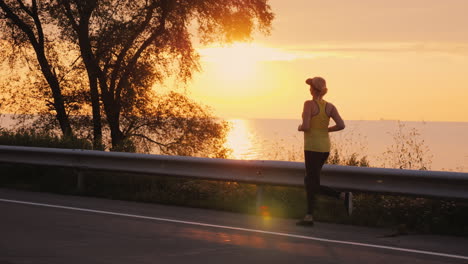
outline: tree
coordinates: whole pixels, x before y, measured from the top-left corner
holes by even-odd
[[[255,29],[268,34],[273,15],[266,0],[128,0],[44,0],[39,5],[34,1],[22,6],[31,9],[36,8],[49,29],[45,32],[55,36],[55,42],[47,41],[52,50],[59,43],[65,43],[67,51],[65,55],[55,51],[57,61],[72,54],[79,54],[79,59],[73,62],[73,67],[70,63],[60,72],[72,72],[68,75],[80,79],[80,84],[73,86],[73,82],[60,82],[63,78],[57,75],[60,84],[68,84],[71,91],[68,96],[70,104],[67,109],[76,113],[84,109],[83,104],[90,101],[95,144],[109,128],[113,149],[121,149],[132,150],[136,145],[143,146],[142,142],[150,142],[158,147],[161,152],[172,154],[193,155],[209,142],[218,147],[220,142],[209,141],[208,136],[222,136],[227,124],[218,122],[206,111],[184,96],[174,93],[169,97],[162,97],[153,91],[155,84],[161,83],[170,76],[175,76],[182,84],[190,79],[194,71],[199,70],[199,57],[193,46],[195,30],[201,43],[220,42],[228,42],[250,39]],[[89,116],[85,114],[70,116],[72,123],[88,124]],[[15,26],[11,23],[6,23],[2,33]],[[9,6],[17,5],[23,1],[8,1]],[[101,124],[101,109],[105,115],[105,123]],[[189,140],[196,141],[198,145],[190,147]],[[174,107],[170,109],[164,108],[164,104]],[[49,123],[41,121],[39,125],[43,126]],[[86,92],[81,88],[86,83]],[[222,150],[216,156],[223,156]],[[173,100],[180,100],[179,105]],[[177,144],[186,148],[176,147]]]
[[[157,98],[150,104],[141,104],[145,107],[136,108],[131,112],[123,112],[122,119],[123,132],[126,138],[131,140],[125,142],[131,146],[124,146],[127,150],[137,146],[140,151],[172,155],[195,156],[199,156],[217,158],[226,158],[230,152],[225,146],[226,134],[228,130],[228,123],[224,121],[216,121],[207,108],[191,100],[181,93],[171,92],[160,97],[155,94],[150,98]]]
[[[266,0],[196,0],[184,1],[162,0],[109,0],[105,1],[89,0],[57,0],[54,14],[62,30],[62,34],[72,40],[77,40],[82,57],[86,65],[89,76],[98,80],[102,102],[111,133],[112,145],[114,149],[126,139],[121,126],[121,114],[138,107],[136,98],[145,93],[154,83],[162,81],[174,71],[182,82],[191,78],[193,72],[199,68],[198,56],[193,47],[190,26],[195,23],[202,43],[217,41],[229,42],[248,39],[256,29],[267,33],[270,27],[273,15]]]
[[[27,43],[33,48],[39,65],[44,77],[47,82],[52,94],[53,101],[52,105],[56,113],[56,117],[60,125],[61,130],[64,136],[68,137],[72,137],[73,133],[65,107],[58,75],[54,67],[50,61],[49,57],[51,50],[49,45],[50,41],[44,32],[43,20],[42,15],[42,11],[36,0],[26,3],[21,0],[14,1],[0,0],[0,6],[2,13],[0,13],[2,20],[2,28],[5,33],[7,27],[11,32],[11,38],[15,44],[20,45]]]

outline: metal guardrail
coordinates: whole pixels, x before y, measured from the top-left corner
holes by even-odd
[[[272,161],[258,160],[236,160],[157,155],[69,149],[62,149],[10,146],[0,146],[0,162],[9,163],[54,166],[74,168],[78,170],[100,170],[174,176],[225,181],[230,181],[283,186],[303,186],[303,180],[305,172],[304,164],[300,162]],[[468,199],[468,173],[437,171],[425,171],[330,165],[325,165],[322,171],[321,184],[337,189],[422,196]]]

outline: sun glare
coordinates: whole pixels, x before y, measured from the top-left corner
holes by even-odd
[[[200,53],[204,61],[211,63],[216,71],[216,77],[228,81],[251,79],[256,69],[257,65],[257,61],[252,55],[253,49],[246,44],[233,44],[232,46],[224,47],[211,47],[200,50]]]
[[[260,45],[252,43],[236,43],[228,46],[213,46],[204,48],[199,50],[202,60],[207,63],[211,63],[215,69],[217,73],[214,77],[222,79],[226,81],[244,81],[254,78],[260,62],[264,61],[287,60],[294,60],[294,55],[290,54],[271,48],[264,47]]]
[[[232,128],[228,134],[226,143],[227,147],[232,150],[231,158],[238,159],[244,159],[248,153],[252,150],[253,144],[250,137],[249,138],[250,133],[248,125],[246,120],[240,119],[231,119],[227,120],[232,124]]]

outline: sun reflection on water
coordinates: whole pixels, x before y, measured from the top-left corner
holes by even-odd
[[[237,159],[250,159],[255,158],[251,155],[255,155],[255,151],[253,151],[254,146],[253,139],[253,135],[250,128],[247,120],[241,119],[231,119],[227,121],[231,123],[231,129],[228,134],[227,137],[226,147],[232,149],[232,152],[230,158]]]

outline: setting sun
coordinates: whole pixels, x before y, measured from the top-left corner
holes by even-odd
[[[215,109],[217,113],[236,112],[236,115],[230,117],[238,117],[245,116],[261,109],[251,109],[262,102],[268,101],[275,104],[273,97],[277,96],[281,91],[281,86],[287,82],[289,78],[283,79],[281,74],[292,70],[285,68],[278,68],[283,63],[290,63],[297,59],[300,54],[286,51],[282,49],[269,47],[258,43],[237,43],[230,45],[217,45],[205,47],[201,47],[197,50],[201,56],[202,73],[195,75],[191,85],[191,96],[202,102],[208,102]],[[240,104],[245,108],[239,109]]]
[[[276,49],[261,46],[261,45],[253,43],[236,43],[226,46],[213,46],[200,49],[199,50],[203,62],[213,64],[217,73],[214,78],[226,81],[240,81],[252,79],[254,78],[259,66],[260,62],[280,60],[282,61],[295,59],[295,55],[286,53]]]
[[[251,78],[253,76],[257,66],[257,59],[253,55],[255,51],[255,48],[247,44],[236,43],[228,47],[211,47],[199,50],[203,61],[214,64],[217,73],[215,77],[227,81],[243,80]]]

